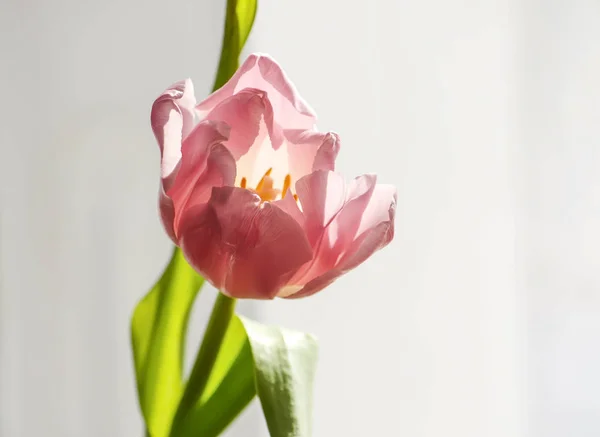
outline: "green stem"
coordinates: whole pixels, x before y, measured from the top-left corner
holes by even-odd
[[[182,397],[174,417],[170,435],[173,437],[178,436],[177,429],[202,395],[207,383],[229,324],[234,314],[236,299],[231,298],[221,293],[218,293],[203,339]]]

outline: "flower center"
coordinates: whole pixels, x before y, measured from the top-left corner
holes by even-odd
[[[281,190],[274,188],[274,179],[270,176],[272,172],[272,168],[269,168],[265,173],[258,183],[255,189],[247,188],[247,178],[242,176],[240,183],[241,188],[249,189],[259,195],[262,202],[271,201],[276,200],[280,194],[282,199],[286,193],[290,188],[291,184],[291,175],[287,174],[284,179],[283,186]],[[297,200],[298,196],[294,194],[294,199]]]

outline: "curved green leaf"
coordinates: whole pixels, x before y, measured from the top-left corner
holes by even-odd
[[[312,429],[312,411],[313,385],[318,354],[318,345],[316,339],[309,334],[261,324],[246,318],[239,317],[244,325],[252,350],[256,376],[256,387],[271,437],[310,437]]]
[[[187,417],[181,428],[181,437],[216,437],[240,414],[258,392],[271,437],[309,437],[311,433],[312,391],[318,348],[316,340],[311,335],[272,326],[266,326],[246,318],[237,316],[232,319],[204,393],[199,402]]]
[[[183,362],[185,337],[189,316],[194,300],[204,281],[187,263],[179,249],[175,248],[171,259],[161,278],[150,291],[138,304],[134,311],[131,323],[131,334],[139,402],[149,433],[153,437],[161,437],[167,435],[173,415],[183,391]]]

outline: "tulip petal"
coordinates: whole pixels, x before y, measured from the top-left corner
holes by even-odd
[[[313,259],[311,263],[303,267],[293,279],[295,284],[304,284],[334,268],[335,268],[341,255],[354,238],[362,215],[368,203],[376,184],[376,177],[372,175],[364,175],[353,180],[346,190],[344,185],[342,190],[330,190],[323,202],[325,204],[335,205],[330,211],[326,218],[322,218],[324,207],[319,203],[318,208],[313,208],[312,204],[304,212],[306,222],[312,225],[305,225],[305,229],[309,237],[314,253]],[[336,173],[320,171],[312,174],[319,175],[326,174],[330,176]],[[315,186],[318,190],[321,183],[316,183]],[[303,198],[308,196],[303,193]]]
[[[350,184],[344,205],[325,229],[317,247],[313,246],[315,253],[310,267],[304,269],[291,280],[296,284],[306,284],[304,288],[289,297],[296,298],[308,296],[320,290],[331,283],[338,277],[362,263],[376,251],[387,245],[393,239],[396,198],[396,191],[394,187],[389,185],[376,185],[376,177],[372,175],[364,175],[357,178]]]
[[[335,171],[335,161],[339,152],[341,144],[339,137],[336,133],[330,132],[325,135],[318,149],[313,164],[312,171],[322,170]]]
[[[174,244],[177,244],[177,238],[175,234],[174,225],[175,210],[173,202],[171,198],[167,196],[164,190],[163,184],[161,182],[159,190],[159,209],[161,221],[165,230],[167,234]]]
[[[368,204],[364,212],[359,226],[357,230],[357,235],[361,235],[369,230],[374,228],[382,223],[391,223],[390,233],[385,237],[389,239],[384,243],[387,244],[393,239],[395,211],[397,202],[397,190],[393,185],[385,184],[377,184],[375,188]]]
[[[355,240],[353,247],[354,251],[347,253],[336,268],[332,269],[308,282],[302,289],[295,293],[284,297],[292,299],[307,297],[315,294],[334,282],[338,278],[361,264],[370,257],[373,253],[389,244],[393,236],[393,219],[389,222],[383,222],[375,227],[368,230]]]
[[[340,141],[339,137],[336,133],[330,132],[325,133],[312,130],[286,130],[285,134],[287,141],[288,160],[289,173],[295,182],[314,171],[321,170],[335,171],[335,161],[340,148]]]
[[[266,110],[264,99],[264,92],[254,89],[244,89],[238,93],[221,101],[205,118],[209,120],[220,121],[227,123],[231,128],[229,139],[225,144],[229,149],[236,160],[247,153],[250,148],[255,142],[259,133],[260,125]],[[271,111],[270,104],[267,110]],[[272,120],[272,111],[269,116]]]
[[[373,174],[358,176],[350,183],[348,187],[344,204],[340,211],[332,221],[327,229],[327,236],[328,244],[320,246],[324,256],[337,260],[343,252],[345,252],[356,236],[358,231],[359,226],[376,187],[377,177]]]
[[[306,220],[302,212],[299,208],[297,203],[292,194],[288,191],[288,193],[283,197],[285,198],[272,202],[272,204],[278,207],[288,214],[304,229]]]
[[[269,132],[274,149],[278,149],[284,140],[282,132],[282,127],[293,129],[308,129],[313,127],[316,119],[316,114],[300,96],[296,89],[279,65],[269,55],[259,54],[251,54],[229,81],[222,87],[196,106],[197,113],[202,118],[206,117],[222,101],[246,88],[253,88],[265,91],[272,106],[275,117],[272,124],[268,125]]]
[[[237,88],[237,92],[243,87],[238,87],[241,78],[250,73],[256,66],[258,55],[252,53],[246,60],[236,71],[232,77],[222,87],[215,91],[206,98],[196,105],[196,112],[199,117],[203,118],[207,116],[209,112],[213,110],[219,103],[235,94]],[[256,88],[254,85],[252,88]]]
[[[192,131],[194,122],[194,109],[195,101],[193,84],[190,78],[176,83],[162,93],[154,102],[151,114],[151,125],[161,151],[161,177],[167,185],[172,182],[177,165],[181,158],[182,141]]]
[[[182,212],[190,202],[196,204],[208,201],[213,186],[232,185],[235,179],[235,161],[227,149],[221,143],[227,139],[228,128],[225,124],[205,121],[198,124],[184,141],[181,153],[182,155],[176,177],[168,190],[162,192],[160,197],[161,215],[164,224],[171,222],[171,226],[165,226],[169,235],[172,239],[178,235],[177,228]]]
[[[207,203],[211,196],[214,187],[231,186],[236,177],[236,166],[235,161],[229,150],[221,144],[215,144],[211,149],[206,162],[206,167],[204,171],[198,178],[194,186],[185,202],[177,212],[174,221],[174,227],[175,235],[179,236],[178,227],[182,215],[185,210]]]
[[[213,188],[209,202],[188,209],[182,219],[180,245],[188,261],[216,287],[232,297],[241,298],[272,299],[299,268],[312,258],[312,250],[300,226],[292,217],[275,205],[268,203],[262,203],[257,195],[245,189],[233,187]]]
[[[319,170],[308,175],[298,180],[295,187],[306,222],[305,225],[305,231],[312,248],[315,248],[322,236],[324,231],[343,206],[345,198],[345,182],[342,176],[334,172]]]

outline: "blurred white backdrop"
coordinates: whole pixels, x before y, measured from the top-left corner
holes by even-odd
[[[275,56],[319,115],[321,128],[338,131],[343,141],[338,167],[348,178],[371,171],[399,188],[396,240],[385,250],[317,296],[302,301],[244,302],[241,310],[254,318],[315,333],[321,340],[321,352],[316,390],[314,437],[347,436],[584,437],[600,435],[600,181],[600,90],[597,79],[600,75],[600,4],[595,0],[556,1],[524,0],[467,2],[370,0],[352,5],[342,0],[262,1],[246,53],[257,50]],[[0,227],[0,437],[139,436],[141,432],[129,346],[128,322],[133,306],[153,282],[169,256],[169,244],[157,217],[158,151],[148,123],[151,102],[170,82],[191,76],[199,99],[209,93],[220,47],[225,0],[107,0],[96,2],[69,0],[4,0],[0,6],[0,90],[4,104],[0,106],[1,182]],[[268,435],[257,404],[227,431],[227,437]],[[198,341],[214,290],[207,290],[199,300],[191,331],[190,347]]]

